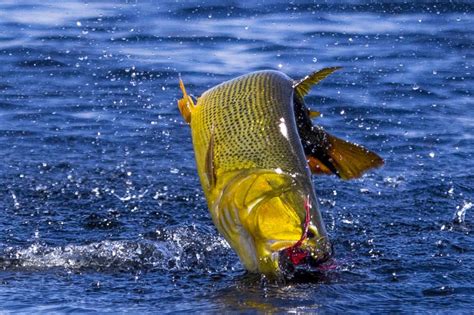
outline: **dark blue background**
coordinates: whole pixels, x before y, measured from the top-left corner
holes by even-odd
[[[222,1],[57,1],[6,1],[0,3],[0,267],[0,305],[6,311],[182,311],[335,311],[403,311],[472,311],[474,304],[473,248],[472,228],[474,124],[473,104],[474,6],[471,1],[348,1],[329,1],[316,4],[312,1],[234,1],[222,6]],[[212,225],[196,172],[190,132],[176,109],[178,73],[195,96],[227,79],[259,69],[280,69],[295,79],[326,66],[344,66],[315,89],[306,102],[324,115],[316,121],[338,136],[366,145],[386,158],[386,166],[356,181],[344,182],[332,177],[314,178],[324,218],[335,245],[337,268],[309,278],[282,284],[264,283],[258,276],[246,275],[238,259]]]

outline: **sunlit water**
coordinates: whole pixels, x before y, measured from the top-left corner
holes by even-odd
[[[472,311],[474,306],[473,188],[474,114],[473,107],[474,5],[469,1],[427,1],[327,2],[316,6],[312,1],[243,1],[224,6],[221,1],[203,1],[200,5],[187,1],[8,1],[0,2],[0,219],[0,302],[2,310],[13,311],[183,311],[349,311]],[[374,149],[386,159],[385,167],[354,181],[344,182],[330,176],[313,179],[327,226],[335,245],[336,268],[276,285],[246,274],[233,251],[214,229],[198,182],[189,130],[178,113],[176,101],[180,94],[177,83],[179,73],[195,96],[225,80],[259,69],[279,69],[296,79],[325,66],[345,67],[318,86],[306,101],[324,115],[316,121],[335,134]]]

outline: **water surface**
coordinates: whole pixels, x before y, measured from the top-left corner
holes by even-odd
[[[342,2],[233,1],[226,5],[216,1],[28,1],[7,0],[0,3],[0,211],[0,305],[5,311],[108,312],[171,312],[175,311],[356,312],[470,312],[474,307],[473,245],[472,230],[474,124],[473,99],[474,5],[469,1],[412,1]],[[337,268],[280,285],[246,274],[236,256],[212,225],[196,172],[189,129],[180,116],[176,106],[179,73],[186,82],[188,90],[197,95],[216,84],[242,74],[261,69],[278,69],[297,79],[326,66],[344,67],[315,89],[306,102],[324,115],[317,122],[340,137],[366,145],[384,157],[386,166],[355,181],[344,182],[332,177],[314,177],[321,209],[335,247]]]

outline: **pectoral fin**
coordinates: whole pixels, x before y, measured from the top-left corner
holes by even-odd
[[[216,182],[216,177],[214,161],[214,148],[215,142],[213,128],[212,128],[211,132],[211,136],[209,141],[205,162],[205,171],[206,177],[208,181],[209,187],[212,188],[215,186]]]
[[[187,93],[183,82],[180,77],[179,82],[180,88],[183,94],[183,98],[179,99],[178,102],[178,107],[182,116],[187,123],[191,123],[191,119],[192,113],[195,107],[195,105],[191,97]]]

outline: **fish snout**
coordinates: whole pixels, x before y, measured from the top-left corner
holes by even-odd
[[[298,269],[303,270],[309,270],[317,268],[322,264],[329,260],[333,255],[333,247],[327,237],[318,237],[316,233],[312,232],[312,228],[310,228],[307,234],[307,238],[300,246],[293,246],[280,250],[278,254],[279,263],[279,267],[282,273],[286,275],[293,273]]]

